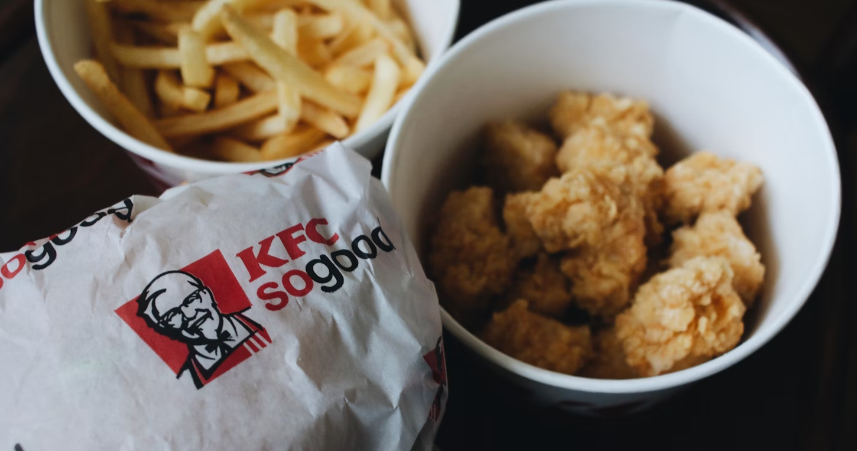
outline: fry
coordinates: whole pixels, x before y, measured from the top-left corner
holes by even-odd
[[[386,55],[380,55],[375,63],[375,72],[373,82],[365,101],[363,108],[355,126],[355,131],[361,131],[366,129],[378,120],[390,107],[399,84],[400,70],[396,62]]]
[[[334,57],[337,57],[342,54],[371,40],[373,36],[374,32],[370,24],[365,23],[357,23],[331,41],[328,47]]]
[[[114,43],[111,47],[113,55],[121,65],[143,69],[180,69],[182,62],[182,56],[177,48],[123,45]],[[228,63],[248,60],[249,56],[243,48],[232,42],[208,44],[205,49],[209,64],[217,66]]]
[[[339,66],[334,64],[325,71],[325,78],[334,86],[344,92],[355,94],[362,94],[367,91],[372,81],[372,72],[368,70],[353,66]]]
[[[221,108],[235,103],[238,99],[240,95],[240,87],[238,83],[234,78],[227,74],[222,73],[217,76],[215,85],[214,108]]]
[[[162,43],[173,46],[178,46],[178,33],[181,28],[189,24],[183,23],[160,23],[148,21],[136,20],[129,22],[133,28],[146,35]]]
[[[301,40],[308,40],[329,39],[337,36],[343,31],[345,24],[343,17],[338,14],[327,14],[325,15],[316,15],[300,16],[298,19],[298,33]]]
[[[346,121],[339,115],[329,109],[321,107],[310,102],[304,102],[302,106],[302,112],[301,119],[307,123],[339,139],[347,137],[350,133],[350,129]]]
[[[408,47],[412,53],[417,53],[416,42],[410,28],[402,18],[394,13],[392,18],[387,22],[390,29]]]
[[[162,103],[169,105],[173,109],[183,107],[193,111],[201,112],[208,109],[208,104],[211,100],[211,95],[208,93],[195,88],[190,88],[181,84],[176,74],[162,69],[155,78],[155,92]]]
[[[153,20],[164,22],[188,22],[193,18],[196,13],[206,2],[202,1],[175,1],[153,0],[111,0],[111,5],[118,11],[125,14],[143,15]]]
[[[211,150],[214,155],[226,161],[239,162],[256,162],[263,161],[261,153],[259,150],[240,141],[227,137],[220,136],[215,138],[212,144]]]
[[[215,34],[219,29],[221,25],[219,19],[219,15],[224,5],[229,5],[237,11],[241,11],[248,7],[262,3],[266,0],[209,0],[205,5],[198,10],[192,19],[192,27],[206,39]]]
[[[322,75],[312,70],[309,66],[279,47],[267,36],[262,32],[254,28],[227,5],[223,9],[221,15],[225,27],[229,35],[242,46],[256,63],[271,74],[275,80],[288,84],[298,90],[302,96],[335,110],[349,117],[354,117],[360,112],[361,102],[358,97],[339,91],[327,82]]]
[[[106,5],[95,0],[85,0],[86,10],[90,27],[92,31],[92,35],[93,45],[97,59],[101,61],[110,79],[118,82],[120,79],[119,68],[117,63],[110,50],[110,44],[113,40],[113,29],[111,21],[110,13]]]
[[[252,142],[261,141],[279,134],[286,133],[285,122],[277,113],[275,115],[249,122],[233,130],[231,135],[243,140]]]
[[[372,25],[377,33],[391,44],[393,55],[404,68],[402,79],[402,84],[406,85],[413,84],[425,69],[425,65],[412,53],[406,44],[402,42],[384,21],[367,9],[359,2],[351,0],[308,0],[306,1],[326,10],[342,14],[349,20],[355,22],[366,22]]]
[[[142,70],[126,67],[122,67],[120,73],[122,90],[135,107],[148,117],[154,117],[155,111],[150,96],[145,75]],[[127,26],[127,23],[117,22],[118,26],[116,30],[117,38],[120,42],[134,44],[134,33],[133,29]]]
[[[288,52],[293,55],[297,55],[298,43],[298,16],[291,10],[283,10],[275,14],[272,29],[272,39],[276,44]]]
[[[186,115],[157,121],[156,125],[162,134],[169,138],[174,137],[200,135],[228,130],[275,111],[278,106],[277,97],[274,92],[263,92],[247,98],[226,107],[198,114]]]
[[[381,19],[386,20],[391,16],[392,11],[391,4],[390,0],[369,0],[368,5],[375,14]]]
[[[211,87],[213,83],[215,73],[213,67],[208,63],[203,36],[188,27],[184,27],[179,30],[178,41],[179,52],[182,59],[181,68],[181,73],[184,84],[192,87],[205,88]]]
[[[300,40],[298,47],[298,57],[311,67],[319,67],[328,64],[332,59],[332,57],[329,50],[321,40]]]
[[[257,93],[276,89],[276,82],[266,73],[254,64],[247,62],[222,65],[221,69],[234,78],[250,90]]]
[[[387,53],[390,47],[385,39],[377,38],[342,54],[334,63],[337,65],[348,65],[358,67],[363,67],[372,64],[379,55]]]
[[[92,60],[83,60],[74,65],[75,70],[93,92],[102,102],[107,109],[130,135],[152,146],[168,151],[172,151],[170,146],[154,126],[119,90],[110,80],[102,64]]]
[[[283,127],[284,131],[289,131],[294,128],[298,121],[301,117],[303,108],[301,97],[299,92],[288,84],[279,81],[277,84],[278,108],[280,117],[283,122]]]
[[[261,152],[263,160],[273,160],[293,157],[303,154],[312,149],[324,139],[325,133],[313,127],[309,127],[289,134],[280,134],[268,140],[262,145]]]

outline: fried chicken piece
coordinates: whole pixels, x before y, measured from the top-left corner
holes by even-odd
[[[761,262],[761,257],[754,245],[746,236],[736,218],[730,212],[718,211],[716,212],[705,212],[700,215],[693,227],[685,226],[673,232],[673,243],[670,250],[669,264],[674,267],[680,266],[689,260],[699,256],[713,257],[718,256],[726,259],[734,272],[733,286],[748,308],[753,304],[762,285],[765,273],[765,267]]]
[[[500,351],[514,358],[541,368],[567,374],[575,374],[592,354],[589,326],[571,327],[557,321],[529,311],[527,300],[518,300],[503,312],[495,313],[482,334],[482,339],[488,344]]]
[[[644,376],[653,376],[686,368],[727,352],[738,344],[744,329],[742,318],[746,308],[732,286],[733,273],[727,261],[719,257],[698,257],[686,262],[681,266],[657,275],[638,289],[631,307],[616,318],[616,331],[626,353],[628,364]]]
[[[584,92],[566,91],[560,94],[549,113],[550,121],[555,132],[563,140],[594,120],[600,120],[620,135],[633,135],[643,138],[649,138],[652,134],[654,126],[654,119],[649,110],[647,102],[624,97],[617,98],[609,94],[592,95]]]
[[[634,135],[622,135],[614,133],[605,125],[596,121],[580,128],[567,138],[556,157],[557,165],[562,172],[575,168],[594,165],[615,164],[626,166],[632,180],[634,194],[641,198],[646,211],[647,244],[651,246],[659,244],[664,229],[658,218],[658,212],[661,207],[662,190],[664,171],[655,159],[659,149],[647,138]]]
[[[528,192],[527,193],[513,194],[507,194],[503,210],[503,217],[506,229],[506,233],[510,239],[510,243],[513,255],[517,259],[521,259],[531,257],[537,255],[542,248],[541,242],[530,224],[527,213],[527,206],[532,200],[536,193]]]
[[[516,262],[512,259],[508,238],[499,229],[493,205],[493,194],[490,188],[474,187],[465,191],[450,193],[440,210],[438,223],[431,240],[430,262],[432,273],[442,293],[445,303],[454,314],[464,315],[486,308],[490,297],[503,293],[509,285]]]
[[[541,191],[527,198],[526,214],[534,232],[539,237],[545,250],[550,253],[554,253],[588,244],[593,245],[604,240],[604,231],[617,221],[625,199],[619,186],[603,173],[587,167],[573,170],[550,180],[545,184]]]
[[[639,374],[627,364],[625,352],[623,346],[616,333],[615,326],[600,330],[593,338],[593,357],[579,373],[579,376],[602,379],[629,379],[639,377]]]
[[[752,164],[719,158],[710,152],[699,152],[677,163],[666,172],[664,179],[664,215],[667,221],[672,224],[680,222],[689,223],[698,215],[704,211],[726,210],[734,216],[750,207],[751,197],[763,184],[763,176],[761,170]]]
[[[591,314],[609,321],[627,306],[643,272],[646,268],[647,258],[646,247],[644,243],[645,229],[642,213],[629,212],[620,220],[606,230],[605,239],[597,245],[586,246],[566,253],[561,262],[561,271],[572,279],[572,292],[575,304]]]
[[[565,313],[572,299],[570,288],[570,280],[560,271],[559,262],[545,253],[540,253],[534,268],[520,267],[516,272],[511,286],[506,295],[510,303],[518,299],[528,299],[530,310],[548,316],[559,318]]]
[[[489,124],[484,131],[483,140],[482,168],[486,182],[499,193],[539,190],[548,179],[559,174],[554,162],[557,151],[556,143],[548,136],[520,122],[508,121],[501,123]]]

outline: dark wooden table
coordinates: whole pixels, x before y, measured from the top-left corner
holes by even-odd
[[[492,378],[480,365],[473,362],[452,337],[447,337],[451,398],[437,444],[445,451],[479,449],[756,449],[857,450],[857,309],[853,304],[854,249],[853,225],[855,163],[852,156],[857,143],[857,0],[732,0],[731,5],[772,37],[791,57],[822,106],[837,140],[843,179],[843,213],[839,239],[827,271],[806,306],[780,334],[758,352],[733,367],[695,385],[652,410],[630,417],[603,419],[580,418],[557,412],[533,411],[509,401],[510,387]],[[154,188],[121,150],[85,123],[64,99],[50,77],[39,52],[32,26],[31,0],[5,0],[0,13],[0,251],[14,250],[27,241],[50,235],[85,217],[89,213],[132,194],[158,194]],[[458,37],[493,18],[532,2],[464,0]]]

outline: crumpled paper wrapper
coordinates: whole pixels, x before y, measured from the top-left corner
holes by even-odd
[[[430,449],[444,409],[447,392],[438,300],[380,182],[371,178],[369,162],[337,143],[326,150],[265,171],[206,180],[167,191],[159,198],[135,196],[94,214],[64,232],[0,256],[0,449],[46,450],[50,449],[129,450]]]

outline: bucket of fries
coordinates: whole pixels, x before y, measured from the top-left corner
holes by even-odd
[[[379,153],[400,104],[424,71],[450,45],[460,3],[456,0],[420,1],[373,0],[365,2],[346,0],[36,0],[38,42],[52,75],[67,99],[90,124],[131,153],[133,160],[159,183],[168,186],[213,175],[258,169],[326,146],[339,139],[370,159]]]
[[[0,450],[253,450],[272,449],[431,450],[448,394],[438,301],[381,183],[370,176],[371,162],[337,143],[324,150],[259,171],[209,179],[170,189],[160,197],[133,196],[97,212],[54,236],[29,243],[18,251],[0,254]]]

